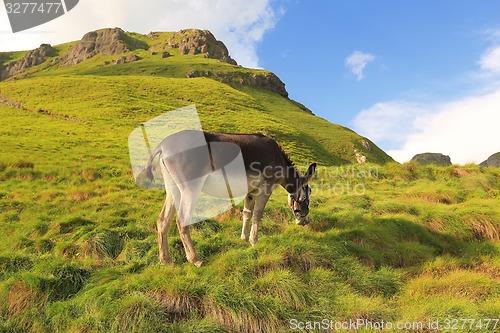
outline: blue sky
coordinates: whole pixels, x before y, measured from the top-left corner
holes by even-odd
[[[262,67],[272,69],[285,81],[292,96],[298,98],[319,114],[342,124],[348,124],[358,111],[379,101],[415,95],[435,100],[454,97],[471,88],[464,75],[475,70],[476,63],[482,53],[489,45],[484,32],[489,29],[500,28],[500,2],[496,1],[381,1],[291,1],[286,3],[286,11],[274,29],[267,34],[258,48]],[[345,65],[345,58],[355,51],[373,55],[374,59],[366,65],[363,79],[358,81]]]
[[[467,113],[471,118],[485,116],[473,107],[480,107],[482,101],[470,102],[470,98],[480,99],[497,88],[498,73],[486,73],[479,62],[487,53],[500,45],[500,1],[290,1],[284,3],[286,12],[257,48],[262,67],[272,69],[286,84],[291,96],[308,106],[319,116],[354,129],[372,139],[400,161],[409,160],[420,149],[450,154],[453,162],[479,162],[500,149],[500,135],[497,129],[491,126],[492,122],[500,123],[500,104],[488,112],[483,122],[466,121]],[[454,127],[437,137],[434,133],[427,133],[429,138],[416,137],[410,142],[408,136],[428,132],[425,122],[433,123],[433,115],[442,117],[432,130],[447,128],[445,115],[450,112],[465,119],[461,123],[463,134]],[[346,60],[357,55],[359,67],[347,66]],[[472,104],[469,113],[456,103],[465,100]],[[484,136],[483,130],[490,128],[489,136]],[[496,64],[500,64],[500,52],[496,56]],[[452,107],[460,109],[453,113]]]
[[[497,128],[500,121],[500,2],[496,0],[467,1],[463,0],[376,1],[298,0],[152,0],[140,2],[129,0],[82,0],[71,12],[53,21],[25,32],[12,34],[5,11],[0,9],[0,50],[33,49],[43,42],[55,44],[78,39],[86,32],[100,28],[119,26],[126,30],[144,33],[151,31],[172,31],[190,27],[209,29],[227,45],[233,57],[243,66],[264,68],[274,72],[285,82],[291,98],[303,103],[319,116],[351,128],[371,139],[401,163],[415,154],[427,151],[447,153],[457,163],[480,162],[500,149],[500,135]]]

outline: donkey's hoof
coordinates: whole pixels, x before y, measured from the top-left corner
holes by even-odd
[[[167,265],[172,263],[173,262],[169,259],[171,258],[166,259],[164,258],[160,258],[160,264]]]
[[[199,261],[195,261],[193,264],[197,267],[199,267],[203,266],[203,262],[201,260],[197,260]]]

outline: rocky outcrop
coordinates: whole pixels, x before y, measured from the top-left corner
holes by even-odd
[[[311,110],[301,103],[294,100],[290,100],[290,102],[302,110],[312,115],[315,115]],[[284,86],[283,84],[283,89],[285,89]]]
[[[421,153],[423,154],[418,154],[414,156],[411,160],[412,161],[423,165],[432,164],[438,165],[441,166],[448,166],[452,164],[449,156],[441,154],[442,153]]]
[[[367,140],[363,139],[362,141],[361,139],[361,144],[364,149],[368,151],[371,151],[371,146],[369,142]]]
[[[247,73],[231,72],[232,73],[221,72],[203,71],[195,70],[188,73],[187,78],[202,77],[209,77],[226,84],[233,85],[250,86],[271,91],[279,94],[284,97],[288,98],[288,93],[285,88],[285,84],[272,72],[264,72],[251,74]]]
[[[480,162],[480,166],[485,166],[500,167],[500,152],[497,152],[489,157],[489,158],[481,163]]]
[[[284,97],[288,97],[288,93],[285,88],[285,84],[272,72],[267,72],[265,73],[253,74],[249,76],[248,82],[242,82],[243,85],[248,85],[263,89],[269,90],[278,93]]]
[[[207,58],[218,59],[233,65],[237,65],[236,61],[229,56],[229,52],[224,43],[216,39],[214,35],[209,30],[189,29],[185,29],[174,33],[172,35],[165,44],[152,46],[153,51],[161,51],[158,49],[179,49],[180,54],[185,55],[192,55],[203,54]],[[158,38],[158,34],[152,32],[147,35],[150,39],[154,39]]]
[[[27,53],[21,60],[7,64],[0,72],[0,80],[4,80],[10,77],[17,75],[34,66],[36,66],[46,61],[47,57],[51,56],[54,52],[54,50],[50,44],[41,44],[39,47]]]
[[[69,66],[77,64],[98,54],[109,55],[113,55],[125,53],[130,51],[125,42],[126,38],[125,32],[119,28],[114,28],[112,29],[104,29],[90,32],[84,35],[82,39],[77,43],[70,47],[66,55],[61,58],[61,65]]]
[[[355,152],[356,162],[357,160],[358,164],[363,164],[367,163],[367,157],[362,154],[358,152]]]
[[[134,33],[126,33],[120,28],[109,28],[89,32],[81,39],[68,48],[67,52],[52,60],[51,66],[69,66],[78,64],[99,54],[113,57],[106,57],[101,64],[105,65],[129,63],[140,59],[133,51],[139,48],[148,50],[152,56],[158,55],[162,58],[168,58],[179,53],[183,55],[201,55],[206,58],[216,59],[234,65],[238,64],[229,56],[229,52],[224,43],[216,39],[209,30],[187,29],[172,33],[151,32],[147,36],[152,42],[145,43],[143,37],[136,38]],[[194,70],[195,66],[192,71],[187,73],[187,77],[209,77],[223,83],[235,86],[250,86],[274,92],[288,99],[288,93],[285,88],[285,84],[273,73],[264,71],[247,71],[231,70],[232,66],[223,66],[221,70],[204,71]],[[17,62],[9,64],[0,72],[2,79],[15,75],[32,66],[37,65],[46,60],[47,55],[56,52],[47,44],[43,44],[41,47],[28,53],[25,58]],[[303,105],[297,103],[300,108],[307,112],[313,113]],[[169,66],[166,60],[165,65]]]

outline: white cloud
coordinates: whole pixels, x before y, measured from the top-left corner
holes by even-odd
[[[351,72],[355,76],[358,81],[362,80],[364,77],[364,72],[363,74],[364,69],[368,63],[373,61],[375,58],[374,56],[368,53],[364,53],[359,51],[355,51],[351,54],[345,58],[345,65]]]
[[[450,156],[453,163],[465,164],[470,162],[479,163],[483,161],[492,154],[500,151],[500,133],[498,129],[500,122],[500,88],[497,81],[500,77],[500,46],[496,45],[483,53],[478,62],[480,69],[475,77],[476,82],[476,92],[471,92],[459,98],[439,104],[418,104],[411,101],[391,101],[380,103],[360,112],[356,117],[353,123],[356,130],[361,134],[373,139],[395,159],[400,162],[409,161],[415,154],[427,152],[436,152],[445,154]]]
[[[378,103],[371,107],[360,112],[355,118],[353,122],[355,130],[388,149],[399,147],[404,143],[409,134],[417,133],[419,120],[430,113],[426,106],[414,103],[403,101],[391,101],[387,102]]]
[[[471,162],[480,163],[492,154],[500,151],[500,133],[497,128],[500,123],[500,88],[496,91],[485,95],[473,96],[441,105],[437,107],[435,112],[430,111],[421,115],[417,115],[413,120],[413,133],[409,132],[401,148],[387,151],[389,155],[401,162],[408,161],[417,153],[430,152],[438,152],[450,156],[453,163],[465,164]]]
[[[483,72],[485,72],[491,74],[500,74],[500,46],[497,46],[490,49],[484,53],[479,61],[479,64]]]
[[[58,44],[80,39],[86,32],[106,27],[120,27],[124,30],[145,33],[152,31],[175,31],[186,28],[209,29],[217,38],[225,43],[234,59],[244,66],[249,67],[259,67],[259,61],[256,50],[256,46],[262,39],[265,33],[274,27],[276,23],[284,13],[283,7],[278,7],[274,0],[156,0],[144,1],[120,0],[81,0],[76,7],[65,15],[45,24],[26,31],[13,34],[10,30],[10,25],[5,11],[0,11],[0,51],[10,51],[36,48],[42,43]]]

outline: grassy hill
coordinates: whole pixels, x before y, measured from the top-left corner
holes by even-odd
[[[295,321],[319,321],[326,319],[338,322],[361,319],[375,323],[388,322],[412,325],[416,333],[426,331],[416,326],[440,320],[442,331],[447,319],[482,318],[483,332],[488,318],[498,318],[500,299],[500,170],[473,165],[442,167],[390,163],[391,159],[366,138],[313,115],[279,93],[252,84],[251,77],[267,71],[246,69],[200,55],[182,55],[174,48],[166,60],[157,54],[172,35],[167,33],[152,39],[136,34],[128,34],[127,46],[141,58],[131,63],[104,65],[122,56],[99,54],[73,66],[61,66],[58,62],[76,42],[58,46],[48,60],[0,83],[0,332],[288,332]],[[162,206],[164,193],[136,187],[129,165],[127,138],[132,129],[161,113],[191,104],[196,104],[204,129],[231,132],[261,132],[275,137],[300,167],[313,160],[321,164],[314,182],[311,204],[311,222],[306,228],[291,224],[284,191],[279,189],[268,204],[256,247],[240,242],[241,207],[193,226],[193,239],[206,267],[197,268],[187,263],[176,228],[170,230],[170,251],[175,265],[159,266],[155,220]],[[355,165],[354,148],[379,164]],[[24,52],[0,54],[8,62],[23,59]],[[208,77],[185,77],[194,70],[219,74]],[[477,325],[460,331],[481,331]],[[495,322],[489,322],[488,330],[493,332]]]
[[[281,82],[268,71],[243,68],[216,59],[206,58],[206,54],[182,55],[179,48],[165,48],[164,43],[178,43],[181,37],[189,39],[196,30],[187,30],[180,36],[170,33],[155,33],[150,37],[134,33],[127,33],[110,43],[126,45],[129,52],[111,55],[99,53],[75,65],[69,66],[62,65],[76,42],[55,46],[45,61],[36,66],[30,67],[0,84],[0,99],[22,104],[24,108],[36,112],[42,109],[54,115],[66,116],[97,126],[108,124],[121,133],[123,139],[138,125],[164,112],[192,104],[197,106],[204,130],[232,132],[260,132],[273,137],[281,143],[297,163],[304,163],[314,159],[322,165],[335,165],[356,162],[354,149],[365,155],[370,162],[383,163],[393,160],[373,143],[348,129],[312,115],[299,104],[280,95],[286,94],[284,87],[276,88]],[[0,61],[5,58],[4,66],[23,57],[21,52],[1,54]],[[132,54],[138,57],[137,61],[115,64],[116,60]],[[162,50],[168,50],[170,56],[166,59],[161,57]],[[363,142],[368,143],[370,148],[364,148]]]

